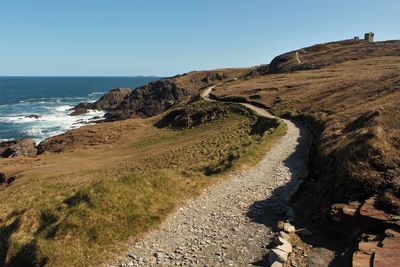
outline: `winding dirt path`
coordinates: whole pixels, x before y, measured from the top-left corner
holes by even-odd
[[[246,266],[265,264],[265,256],[268,252],[266,246],[274,236],[271,230],[276,221],[276,214],[282,210],[288,196],[304,173],[308,158],[308,153],[311,142],[311,135],[307,129],[288,120],[284,120],[288,127],[287,134],[278,141],[257,165],[247,170],[233,172],[228,178],[204,192],[201,196],[189,200],[179,209],[168,217],[159,229],[151,232],[140,242],[132,244],[127,254],[123,255],[114,266]],[[242,104],[256,112],[261,116],[272,117],[266,110],[249,104]],[[202,96],[205,100],[214,101],[208,97],[215,86],[211,86],[204,91]]]

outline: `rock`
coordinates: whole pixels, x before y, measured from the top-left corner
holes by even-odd
[[[292,246],[288,241],[281,237],[277,237],[275,240],[275,244],[279,245],[276,248],[285,252],[290,253],[292,252]]]
[[[398,265],[400,261],[400,238],[398,237],[392,237],[390,238],[385,238],[382,242],[382,248],[378,247],[378,248],[375,252],[374,262],[373,266],[387,267],[398,266]]]
[[[4,183],[6,180],[6,174],[2,172],[0,172],[0,183]]]
[[[388,228],[388,229],[385,230],[385,235],[388,237],[400,237],[400,232],[397,231],[393,229]],[[0,176],[1,178],[1,173]]]
[[[288,233],[291,233],[296,231],[295,227],[289,223],[287,221],[285,224],[284,222],[283,230]]]
[[[353,266],[359,267],[364,266],[370,266],[371,258],[373,261],[373,266],[384,266],[382,267],[391,266],[397,266],[400,261],[400,254],[398,253],[400,250],[400,237],[392,237],[388,236],[381,242],[377,241],[367,242],[360,242],[358,246],[358,250],[354,252],[353,257]],[[393,235],[397,232],[393,230]],[[387,231],[390,233],[392,231]]]
[[[373,242],[360,242],[358,246],[358,250],[368,254],[371,254],[375,252],[378,247],[379,242],[375,241]]]
[[[339,217],[343,215],[346,215],[351,217],[355,216],[357,212],[361,206],[361,203],[359,202],[352,202],[348,204],[336,204],[332,205],[332,209],[331,210],[333,215],[337,217]]]
[[[280,220],[277,222],[277,228],[280,230],[284,230],[284,226],[285,222]]]
[[[372,266],[370,265],[371,259],[371,255],[360,251],[356,251],[353,255],[352,264],[353,267],[359,267]]]
[[[289,242],[290,242],[290,235],[284,232],[285,231],[280,231],[279,234],[281,237]]]
[[[111,90],[102,96],[100,99],[93,103],[88,103],[86,102],[80,103],[72,109],[74,111],[69,115],[74,116],[81,115],[87,113],[88,110],[110,110],[119,106],[122,102],[132,91],[130,88],[116,88]]]
[[[288,253],[278,249],[272,249],[269,253],[268,259],[271,264],[275,262],[285,263],[288,257]]]
[[[164,253],[162,252],[155,252],[154,255],[155,258],[156,256],[157,260],[159,260],[164,258]]]
[[[10,184],[13,183],[16,179],[16,177],[14,176],[10,177],[9,177],[6,182],[8,183],[6,184]]]
[[[302,229],[298,229],[296,232],[296,234],[300,235],[298,236],[303,236],[307,237],[312,236],[312,232],[306,228],[300,228]]]
[[[17,140],[1,142],[0,145],[0,156],[4,158],[16,157],[21,156],[25,156],[29,157],[34,156],[37,154],[36,143],[31,139],[19,139]]]
[[[42,117],[39,115],[34,114],[30,115],[24,117],[26,118],[31,118],[38,119]]]
[[[271,267],[283,267],[283,264],[277,261],[275,263],[274,261],[271,265]]]
[[[83,115],[81,114],[85,114],[92,108],[84,108],[78,107],[74,107],[73,109],[74,111],[68,115],[74,116]]]
[[[335,252],[327,249],[325,248],[314,248],[309,252],[308,259],[308,265],[306,266],[315,267],[322,267],[331,266],[331,263],[334,261],[335,257]],[[364,266],[368,266],[370,265],[366,265]]]
[[[390,221],[391,219],[390,215],[383,211],[376,208],[375,207],[376,196],[375,196],[365,201],[365,203],[361,206],[360,213],[361,216],[377,220],[382,221]]]

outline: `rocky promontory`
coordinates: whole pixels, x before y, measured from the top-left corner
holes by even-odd
[[[125,98],[125,97],[131,93],[131,89],[129,88],[116,88],[111,90],[102,96],[100,99],[93,103],[86,102],[82,102],[73,108],[72,107],[73,112],[70,115],[74,116],[84,114],[88,112],[88,110],[109,110],[114,108],[121,104],[121,103]]]
[[[225,81],[244,74],[249,71],[244,69],[225,69],[221,70],[192,72],[168,78],[161,79],[140,87],[131,92],[118,106],[112,109],[105,115],[107,120],[116,120],[125,119],[133,117],[148,117],[156,115],[179,103],[186,102],[199,93],[199,90],[208,86]]]

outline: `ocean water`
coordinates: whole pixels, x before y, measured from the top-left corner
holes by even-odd
[[[48,137],[63,133],[70,129],[79,127],[93,121],[92,117],[105,115],[100,111],[91,111],[87,114],[79,116],[69,116],[70,109],[80,102],[93,102],[100,98],[104,93],[116,87],[130,87],[133,89],[159,78],[155,77],[0,77],[0,141],[22,138],[31,138],[38,142]],[[38,119],[25,117],[33,114],[41,116]]]

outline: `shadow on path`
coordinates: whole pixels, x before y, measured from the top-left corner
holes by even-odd
[[[279,219],[281,219],[283,213],[287,205],[291,194],[295,191],[307,168],[310,147],[312,138],[309,130],[301,124],[297,122],[294,122],[295,126],[300,129],[300,134],[297,140],[297,144],[295,148],[295,152],[283,161],[283,165],[288,169],[291,175],[291,179],[287,183],[276,188],[272,191],[270,196],[264,200],[254,202],[248,209],[247,216],[253,221],[266,226],[274,231],[278,230],[276,226]],[[268,255],[266,255],[260,260],[252,264],[256,266],[264,266],[268,265]]]
[[[283,161],[284,165],[288,169],[292,176],[290,181],[274,189],[269,197],[264,200],[255,202],[248,208],[247,216],[253,221],[257,223],[262,224],[269,228],[275,232],[280,231],[277,228],[277,221],[283,219],[286,208],[289,203],[291,194],[293,194],[304,175],[305,171],[308,166],[309,152],[311,147],[312,139],[310,131],[301,123],[295,122],[296,127],[300,129],[300,135],[297,140],[298,142],[294,152],[288,158]],[[348,244],[344,244],[341,240],[320,234],[317,229],[312,237],[303,237],[302,241],[308,244],[313,248],[309,256],[307,266],[322,266],[337,267],[348,266],[349,257]],[[261,260],[251,263],[256,266],[269,266],[268,257],[267,253]],[[328,264],[329,258],[334,259]],[[310,263],[310,257],[314,259]],[[266,247],[270,249],[273,247]]]

